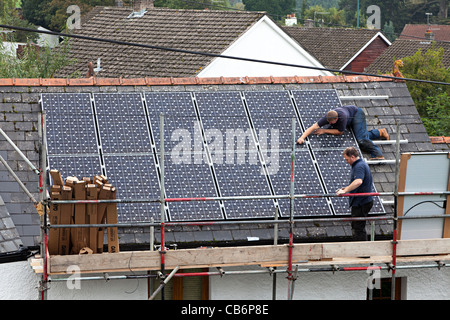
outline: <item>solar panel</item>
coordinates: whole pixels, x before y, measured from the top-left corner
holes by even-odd
[[[46,113],[46,123],[48,166],[51,169],[56,169],[60,171],[64,179],[69,176],[84,177],[92,177],[93,175],[102,174],[101,163],[96,136],[94,115],[91,103],[90,95],[82,93],[78,94],[45,93],[41,95],[41,102],[42,108]]]
[[[270,195],[270,188],[256,149],[253,136],[241,97],[239,92],[201,92],[195,94],[197,104],[208,147],[211,152],[215,172],[222,196],[230,196],[243,195],[247,196]],[[274,215],[274,202],[270,200],[259,199],[246,201],[234,200],[225,201],[226,217],[232,219],[270,217]]]
[[[216,197],[217,195],[213,177],[203,145],[203,141],[196,115],[191,95],[185,92],[163,93],[146,93],[145,96],[155,145],[159,155],[160,143],[160,114],[164,113],[165,173],[164,187],[168,198]],[[205,202],[193,201],[191,202],[172,202],[168,204],[170,219],[183,221],[196,220],[212,220],[223,219],[223,213],[219,202]]]
[[[94,99],[102,149],[104,154],[132,153],[152,153],[152,149],[150,135],[146,119],[146,115],[141,96],[139,93],[125,93],[121,94],[111,93],[95,93]]]
[[[41,94],[41,104],[47,115],[48,159],[49,167],[60,170],[63,176],[73,175],[79,177],[105,174],[117,188],[119,199],[160,198],[159,164],[160,130],[160,114],[164,113],[165,137],[165,189],[167,198],[231,196],[288,195],[290,188],[292,133],[292,118],[297,120],[297,132],[309,127],[328,111],[342,105],[335,90],[278,91],[188,92],[105,93]],[[358,147],[352,132],[348,130],[341,136],[322,135],[309,137],[309,144],[295,145],[295,194],[314,194],[333,193],[340,187],[347,185],[350,168],[342,156],[343,149],[351,145]],[[289,199],[256,199],[251,200],[169,202],[167,211],[169,220],[180,221],[263,218],[273,216],[278,204],[283,217],[289,216]],[[328,216],[332,214],[350,215],[347,198],[333,198],[296,199],[294,216]],[[118,208],[119,222],[144,222],[160,216],[160,203],[136,203],[119,203]],[[371,213],[385,213],[381,202],[377,196]]]
[[[111,154],[104,156],[106,170],[106,174],[110,182],[117,188],[117,199],[156,199],[160,197],[160,191],[156,173],[154,167],[152,155],[115,155]],[[132,203],[121,203],[117,204],[118,222],[150,222],[152,217],[157,221],[161,216],[159,203],[134,202]]]
[[[97,154],[98,150],[94,122],[94,117],[91,104],[90,95],[82,93],[78,94],[58,94],[46,93],[41,96],[42,109],[46,111],[47,131],[47,146],[49,155],[56,155]]]
[[[156,170],[147,118],[141,95],[137,93],[97,93],[93,95],[97,118],[101,147],[105,165],[105,173],[109,180],[117,189],[117,199],[140,199],[145,198],[155,199],[160,197],[159,184]],[[159,205],[151,203],[126,203],[118,205],[118,220],[122,222],[147,222],[153,217],[160,217]]]
[[[257,133],[258,139],[274,190],[276,195],[288,195],[290,190],[292,135],[292,119],[296,118],[296,131],[300,132],[300,127],[294,107],[287,91],[260,91],[256,92],[244,92],[245,98],[253,124]],[[309,152],[305,145],[295,145],[294,194],[319,194],[323,192],[319,177]],[[294,216],[323,215],[330,215],[331,211],[325,198],[301,198],[294,201]],[[289,199],[279,199],[281,216],[289,216]]]
[[[48,168],[55,169],[59,170],[63,178],[70,176],[75,176],[79,179],[83,177],[92,177],[102,173],[100,156],[96,155],[91,156],[87,155],[64,156],[58,155],[48,155]]]

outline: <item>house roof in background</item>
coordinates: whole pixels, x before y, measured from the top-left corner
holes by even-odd
[[[425,34],[428,29],[432,31],[434,35],[434,39],[440,41],[450,41],[450,25],[437,25],[415,24],[406,24],[403,29],[398,39],[403,39],[416,40],[425,39]]]
[[[260,19],[266,14],[260,12],[204,10],[179,10],[160,8],[149,9],[142,17],[129,18],[133,9],[125,7],[97,7],[85,17],[80,30],[75,31],[77,35],[81,35],[155,46],[216,54],[220,54]],[[97,59],[101,57],[101,66],[103,70],[98,76],[112,78],[161,77],[179,77],[194,76],[203,68],[210,63],[213,57],[184,53],[90,41],[72,38],[70,43],[71,51],[71,57],[76,59],[76,64],[63,68],[56,77],[66,77],[75,73],[75,76],[84,77],[88,70],[88,62],[96,63]]]
[[[340,97],[348,97],[343,104],[353,104],[364,109],[367,116],[368,129],[385,127],[394,138],[399,122],[400,139],[406,139],[409,143],[400,145],[401,152],[434,152],[435,148],[425,130],[405,83],[392,81],[388,79],[362,76],[334,76],[318,77],[274,77],[198,78],[192,77],[178,78],[103,79],[99,78],[79,79],[0,79],[0,90],[4,98],[1,104],[13,99],[16,107],[38,105],[40,94],[47,92],[119,92],[168,91],[235,91],[250,90],[254,91],[287,90],[335,89]],[[168,244],[175,243],[181,246],[236,244],[248,241],[248,237],[258,238],[260,242],[273,242],[273,226],[269,224],[237,224],[233,225],[201,225],[166,226],[166,240]],[[312,222],[295,222],[294,233],[296,241],[342,240],[351,238],[350,222],[334,221],[324,221],[319,224]],[[395,166],[391,164],[371,165],[375,185],[378,192],[393,192],[395,181]],[[127,244],[148,246],[149,229],[121,228],[121,245]],[[35,225],[38,220],[24,217],[36,215],[36,213],[26,213],[22,211],[9,212],[15,221],[19,231],[25,229],[30,230],[32,226],[24,225],[26,221],[33,221]],[[392,221],[376,221],[376,236],[389,236],[392,231]],[[386,159],[395,159],[395,145],[381,145]],[[288,240],[289,230],[288,224],[279,224],[279,242]],[[357,96],[387,96],[389,99],[358,99]],[[155,231],[155,241],[159,242],[159,232]],[[386,212],[392,212],[392,207],[386,206]],[[38,239],[39,234],[35,234],[33,239]],[[33,225],[37,233],[40,229]]]
[[[450,42],[441,42],[421,40],[408,40],[396,39],[389,48],[386,49],[365,71],[369,73],[380,73],[392,72],[392,68],[394,60],[401,59],[408,56],[412,56],[420,49],[423,53],[432,48],[443,48],[444,50],[443,63],[446,68],[450,68]]]
[[[369,44],[378,36],[382,38],[390,46],[390,42],[379,30],[342,28],[318,28],[296,27],[283,27],[283,29],[311,54],[315,57],[324,65],[328,68],[336,69],[340,69],[346,66],[355,56],[358,52]]]

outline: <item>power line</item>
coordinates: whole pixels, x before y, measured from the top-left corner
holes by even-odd
[[[52,31],[29,29],[31,28],[20,27],[0,24],[0,28],[10,29],[28,32],[34,32],[59,36],[64,37],[81,39],[91,41],[105,42],[120,45],[124,45],[165,51],[205,56],[235,60],[268,64],[283,66],[300,68],[318,70],[346,74],[366,76],[384,78],[396,80],[420,82],[441,85],[450,85],[450,83],[418,79],[397,77],[386,75],[381,75],[358,72],[326,68],[301,65],[289,63],[277,62],[265,60],[248,58],[203,52],[157,46],[109,39],[86,36],[74,34],[63,33]]]

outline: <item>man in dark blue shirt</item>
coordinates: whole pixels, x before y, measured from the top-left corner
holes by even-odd
[[[362,109],[352,105],[346,105],[330,111],[313,125],[307,129],[297,141],[298,144],[302,144],[306,138],[312,133],[319,135],[323,134],[342,135],[346,128],[351,128],[353,131],[358,144],[362,150],[369,153],[371,160],[382,160],[384,157],[379,147],[375,145],[372,141],[382,138],[389,140],[389,135],[384,128],[367,131],[365,115]],[[329,128],[320,128],[328,124]]]
[[[361,159],[357,150],[353,147],[349,147],[344,150],[343,154],[346,161],[351,167],[350,180],[347,186],[336,191],[337,195],[349,193],[369,193],[373,192],[373,181],[371,172],[366,162]],[[349,196],[349,205],[351,208],[352,217],[367,217],[367,216],[373,205],[373,196],[355,196],[353,197]],[[359,241],[364,241],[368,240],[366,230],[366,221],[352,221],[352,228],[354,240]]]

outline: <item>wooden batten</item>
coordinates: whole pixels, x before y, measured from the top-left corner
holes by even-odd
[[[51,193],[51,200],[107,200],[116,198],[116,190],[114,186],[108,183],[108,179],[102,175],[97,175],[92,178],[88,177],[84,177],[80,180],[74,176],[67,176],[64,182],[59,171],[52,169],[51,173],[54,184],[50,187]],[[93,228],[76,227],[78,228],[50,228],[49,235],[49,253],[52,255],[70,255],[103,253],[104,233],[105,228],[91,227]],[[102,224],[107,221],[110,223],[117,223],[117,203],[94,203],[51,203],[49,214],[50,225],[67,224],[75,224],[79,225],[88,224]],[[119,252],[119,246],[118,227],[114,228],[108,228],[108,252]]]

